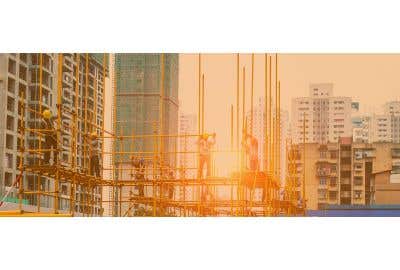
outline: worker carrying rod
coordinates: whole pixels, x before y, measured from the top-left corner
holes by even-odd
[[[216,134],[214,133],[210,136],[209,134],[205,134],[201,135],[197,143],[198,143],[199,147],[199,162],[198,175],[198,179],[204,178],[203,177],[203,173],[204,165],[206,165],[207,169],[206,173],[206,177],[209,177],[211,174],[211,156],[210,152],[211,148],[215,145],[216,140],[215,142]]]
[[[91,176],[100,177],[100,159],[99,154],[100,156],[99,149],[100,143],[96,132],[93,132],[89,135],[84,135],[84,137],[87,141],[89,145],[90,164],[90,168],[89,172]]]
[[[49,166],[50,162],[50,156],[52,151],[53,153],[53,164],[57,164],[58,160],[57,137],[57,131],[55,127],[55,119],[57,119],[57,116],[52,116],[51,110],[45,109],[42,114],[43,118],[41,122],[41,128],[43,131],[45,141],[44,144],[44,150],[45,148],[44,157],[44,164]]]

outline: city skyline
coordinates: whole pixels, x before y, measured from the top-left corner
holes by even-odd
[[[48,179],[44,192],[61,192],[61,198],[49,200],[46,206],[53,207],[55,214],[68,211],[72,214],[125,216],[146,215],[208,215],[217,212],[221,215],[232,215],[234,199],[245,206],[249,200],[258,205],[249,207],[250,213],[241,208],[241,215],[279,215],[281,208],[266,209],[266,189],[271,200],[289,200],[287,214],[326,207],[323,203],[313,204],[313,208],[307,208],[302,196],[326,198],[326,177],[314,179],[315,164],[326,161],[324,149],[329,145],[344,144],[339,150],[332,150],[330,164],[343,151],[340,162],[345,183],[335,180],[334,189],[343,187],[345,199],[338,205],[350,205],[353,194],[358,200],[373,188],[372,175],[377,174],[384,188],[397,188],[399,173],[400,104],[394,91],[399,86],[395,75],[386,86],[389,90],[379,92],[380,99],[375,99],[376,91],[367,93],[360,78],[345,77],[342,70],[336,74],[325,59],[326,69],[312,61],[305,66],[290,70],[303,56],[312,58],[317,55],[239,55],[131,54],[111,54],[107,57],[98,54],[2,54],[1,86],[8,102],[1,107],[4,118],[2,138],[6,168],[3,193],[13,202],[18,201],[16,185],[20,182],[28,189],[24,204],[35,206],[35,194],[52,199],[51,195],[42,195],[34,181],[29,181],[29,168],[38,175],[46,174]],[[368,169],[361,181],[360,175],[350,177],[355,169],[349,159],[352,155],[351,147],[362,156],[367,152]],[[307,72],[319,74],[315,69],[347,82],[347,87],[357,84],[352,90],[343,92],[343,86],[331,80],[311,79],[302,73]],[[105,187],[93,189],[83,181],[75,191],[70,174],[101,182]],[[48,129],[39,128],[39,137],[30,132],[21,135],[20,142],[12,140],[11,132],[26,132],[25,125],[36,131],[38,125],[29,125],[32,118]],[[385,142],[385,169],[369,167],[381,149]],[[288,91],[284,85],[297,80],[300,76],[306,84],[304,91]],[[306,155],[296,150],[302,143],[303,127],[307,135],[306,143],[316,149]],[[388,62],[380,69],[374,66],[374,72],[381,75],[366,79],[371,85],[389,75],[384,72]],[[357,56],[350,65],[354,69],[358,64],[359,74],[363,60],[372,63],[374,56]],[[94,205],[73,207],[75,202],[68,198],[74,194]],[[220,206],[209,212],[201,206],[207,200],[219,201]],[[46,158],[36,163],[31,162],[33,157],[41,158],[48,150],[53,158],[50,164]],[[362,108],[372,105],[377,108],[371,118]],[[213,191],[200,190],[196,185],[204,183],[198,180],[206,181]],[[192,56],[191,69],[179,59]],[[302,155],[306,157],[307,171],[299,162]],[[92,164],[99,170],[102,163],[103,176],[92,170]],[[39,104],[37,108],[20,106],[31,102]],[[173,205],[184,202],[184,213]],[[299,190],[299,185],[308,186],[308,194]],[[95,151],[92,144],[99,135],[100,140]],[[357,182],[354,191],[348,184],[353,180]],[[51,136],[55,136],[53,146],[48,144]],[[75,109],[80,118],[69,115]],[[223,205],[230,199],[230,211]],[[53,173],[52,168],[62,171],[62,175]],[[382,201],[397,202],[386,196]],[[152,209],[146,208],[152,197]],[[53,126],[47,122],[57,118]],[[62,144],[62,151],[56,152],[58,146]],[[198,120],[197,112],[205,117]],[[61,166],[56,161],[57,155],[61,160]],[[363,96],[356,95],[363,88]],[[301,117],[307,111],[306,121]],[[68,132],[72,132],[70,138],[64,135]],[[239,180],[235,189],[232,183]],[[305,179],[307,184],[301,184],[301,179]],[[243,184],[249,188],[241,191]],[[61,116],[53,118],[52,113]],[[81,158],[79,147],[83,148]],[[267,180],[273,183],[265,186]]]

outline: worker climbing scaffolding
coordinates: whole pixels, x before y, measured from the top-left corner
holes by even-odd
[[[43,118],[41,122],[41,126],[42,132],[44,135],[45,140],[44,143],[44,164],[49,166],[51,153],[53,153],[53,164],[57,164],[58,160],[58,153],[59,151],[57,145],[57,132],[55,124],[55,120],[57,119],[57,115],[53,116],[50,110],[46,109],[48,110],[44,110],[42,114]]]
[[[199,179],[209,177],[211,174],[211,149],[215,144],[216,142],[215,137],[216,139],[216,134],[214,133],[210,136],[209,134],[205,134],[201,135],[197,142],[199,146],[199,160],[198,177]],[[206,177],[203,177],[203,174],[204,166],[206,166]]]
[[[83,135],[86,140],[89,146],[90,163],[89,174],[96,177],[100,177],[100,158],[101,160],[99,149],[100,143],[96,132],[92,132],[92,133],[88,135]]]

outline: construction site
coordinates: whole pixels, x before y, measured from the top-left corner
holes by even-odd
[[[32,61],[29,70],[31,84],[25,89],[19,89],[19,95],[15,102],[18,108],[18,128],[17,171],[1,200],[0,216],[56,217],[93,216],[131,217],[136,216],[175,216],[179,217],[228,216],[305,216],[305,185],[296,175],[296,152],[290,141],[285,141],[287,166],[284,185],[281,180],[280,170],[282,154],[279,145],[281,133],[280,104],[279,55],[264,54],[264,78],[265,138],[255,143],[266,153],[263,160],[252,154],[247,141],[255,140],[253,134],[253,100],[254,54],[252,55],[251,78],[246,78],[238,53],[235,57],[236,87],[231,92],[237,103],[231,105],[230,122],[230,149],[214,149],[210,146],[202,149],[202,139],[206,145],[215,136],[205,129],[204,113],[207,107],[204,97],[206,91],[204,81],[207,76],[202,69],[202,54],[198,55],[197,93],[192,93],[197,99],[197,132],[181,134],[169,124],[169,119],[165,116],[178,109],[170,81],[177,60],[169,54],[157,54],[143,58],[158,75],[152,78],[150,87],[159,90],[152,92],[137,88],[130,93],[124,85],[141,82],[147,75],[146,69],[135,78],[125,68],[136,65],[129,56],[114,54],[41,54],[28,54]],[[227,176],[217,176],[213,158],[223,152],[235,161],[234,170]],[[146,102],[151,102],[151,111],[141,111],[140,126],[128,120]],[[189,140],[197,142],[197,150],[178,149],[177,141],[186,145]],[[184,156],[196,161],[187,168],[177,161]],[[55,100],[48,99],[51,79],[56,85]],[[54,127],[42,126],[43,118],[54,119]],[[246,89],[246,80],[251,80],[251,89]],[[49,143],[48,134],[54,134],[53,143]],[[111,96],[105,92],[109,85],[110,90]],[[93,159],[93,150],[99,159]],[[250,108],[246,108],[247,101],[251,103]],[[18,199],[10,200],[12,194]],[[207,168],[203,174],[204,164]],[[245,100],[250,95],[250,101]]]

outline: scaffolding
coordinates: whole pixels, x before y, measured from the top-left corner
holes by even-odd
[[[71,140],[70,149],[71,156],[68,163],[56,162],[52,164],[43,164],[42,155],[52,149],[43,148],[42,137],[49,131],[37,126],[26,128],[24,119],[27,112],[41,116],[43,111],[42,100],[42,54],[39,54],[39,105],[36,110],[26,106],[24,94],[21,100],[22,119],[19,130],[22,140],[19,151],[22,157],[30,155],[36,157],[37,162],[27,163],[21,158],[19,162],[20,175],[15,182],[19,199],[18,209],[11,211],[0,211],[0,216],[103,216],[106,204],[111,210],[110,216],[260,216],[298,215],[305,214],[295,195],[291,168],[284,188],[280,181],[280,85],[278,78],[278,54],[275,55],[275,81],[272,76],[273,63],[271,55],[265,54],[265,111],[266,115],[265,132],[265,157],[263,169],[250,170],[247,165],[248,157],[243,142],[245,134],[253,132],[252,115],[249,128],[246,116],[246,107],[245,66],[242,67],[242,100],[240,96],[240,56],[236,54],[236,120],[233,105],[231,105],[231,149],[216,149],[211,151],[211,161],[217,154],[226,153],[235,157],[236,169],[225,177],[216,176],[214,163],[208,170],[212,171],[209,176],[203,178],[197,167],[179,167],[175,159],[180,155],[190,155],[197,160],[199,156],[199,148],[195,151],[177,151],[176,140],[197,140],[206,133],[204,120],[205,104],[205,74],[201,70],[202,56],[198,56],[198,132],[194,134],[164,134],[165,91],[164,74],[165,57],[163,53],[160,57],[159,110],[158,121],[152,123],[152,131],[147,134],[137,134],[125,135],[123,123],[116,124],[118,94],[116,90],[117,69],[108,70],[106,63],[106,54],[103,55],[102,70],[99,74],[103,91],[103,109],[105,96],[105,78],[113,73],[113,113],[114,129],[110,131],[104,129],[104,111],[102,115],[102,125],[98,125],[97,104],[97,80],[93,81],[89,54],[74,54],[75,60],[75,98],[74,109],[65,105],[62,100],[64,88],[63,79],[64,54],[58,54],[57,91],[57,118],[56,122],[57,148],[55,152],[58,156],[63,150],[63,132],[69,132]],[[100,152],[102,157],[109,156],[112,160],[110,168],[103,164],[102,171],[111,171],[111,179],[105,179],[104,175],[96,176],[90,171],[90,141],[81,139],[93,132],[97,133],[102,145]],[[24,177],[29,174],[41,179],[45,177],[52,181],[52,190],[42,190],[39,180],[36,189],[29,189],[24,183]],[[33,195],[37,196],[37,211],[26,211],[22,203],[23,199]],[[35,134],[39,139],[38,147],[30,148],[24,140],[27,134]],[[152,151],[144,151],[133,147],[138,140],[147,142],[154,147]],[[254,55],[252,55],[251,80],[251,112],[253,112]],[[52,198],[52,209],[42,209],[40,201],[42,197]],[[104,140],[111,140],[113,146],[111,151],[104,148]],[[186,177],[186,171],[194,171],[197,177]],[[173,148],[165,146],[166,141],[176,141]],[[67,115],[71,124],[67,126],[63,120]],[[275,94],[272,95],[272,80],[275,85]],[[288,150],[288,161],[294,158]],[[138,160],[145,166],[139,168],[137,164]],[[176,162],[166,162],[172,156]],[[104,194],[105,187],[110,190],[109,194]],[[83,97],[82,102],[78,102],[78,95]],[[95,108],[93,113],[87,108]],[[61,207],[63,202],[68,207]]]

